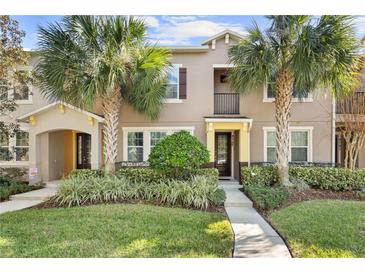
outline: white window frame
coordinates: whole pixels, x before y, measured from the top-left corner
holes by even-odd
[[[313,102],[313,95],[310,91],[307,98],[302,98],[294,97],[292,98],[292,102],[297,103],[309,103]],[[268,95],[268,83],[264,84],[263,93],[263,103],[271,103],[275,102],[275,98],[269,98]]]
[[[28,138],[28,146],[16,146],[16,135],[15,133],[13,137],[9,137],[9,150],[11,155],[13,156],[11,160],[7,161],[0,161],[0,166],[26,166],[29,164],[29,160],[27,161],[17,161],[16,158],[15,148],[17,147],[22,148],[28,148],[28,154],[29,152],[30,147]],[[29,134],[29,128],[23,127],[18,128],[22,131],[28,132]]]
[[[165,99],[165,103],[182,103],[182,100],[178,98],[180,98],[180,89],[179,91],[180,86],[179,71],[182,66],[182,64],[172,64],[172,66],[176,67],[178,69],[177,80],[177,98],[167,98]]]
[[[291,147],[292,149],[291,140],[291,133],[294,132],[308,132],[307,161],[308,162],[313,162],[313,130],[314,128],[310,126],[292,126],[294,127],[289,127],[290,136],[289,145],[290,149],[289,154],[289,162],[291,162]],[[263,133],[264,139],[264,162],[267,162],[267,147],[268,149],[267,142],[267,132],[271,131],[272,132],[276,132],[276,128],[274,127],[263,127],[264,135]]]
[[[128,133],[131,132],[143,132],[143,161],[147,161],[149,155],[151,150],[151,145],[150,147],[151,141],[151,132],[166,132],[167,136],[179,131],[184,130],[188,131],[192,135],[194,136],[194,133],[195,127],[188,127],[182,126],[180,127],[124,127],[122,128],[123,136],[123,161],[128,161]]]

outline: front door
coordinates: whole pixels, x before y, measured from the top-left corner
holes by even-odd
[[[79,169],[90,169],[91,167],[91,136],[90,134],[82,133],[78,133],[76,134],[77,142],[77,163],[76,168]]]
[[[231,176],[231,133],[223,132],[217,132],[215,135],[215,166],[218,170],[219,172],[219,176]]]

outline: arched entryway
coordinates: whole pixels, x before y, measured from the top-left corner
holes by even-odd
[[[69,174],[73,169],[91,169],[92,155],[91,151],[92,147],[92,135],[84,132],[73,130],[61,129],[63,130],[54,130],[37,134],[36,138],[38,147],[39,149],[36,155],[39,166],[39,173],[43,181],[48,181],[57,180]]]
[[[36,183],[41,181],[45,182],[59,179],[66,175],[74,169],[79,168],[86,168],[97,169],[101,167],[102,163],[102,126],[104,119],[96,114],[80,109],[64,103],[60,103],[56,102],[18,118],[20,120],[29,123],[29,179],[31,183]]]

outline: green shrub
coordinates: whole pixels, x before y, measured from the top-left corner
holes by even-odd
[[[5,180],[2,180],[0,186],[0,202],[9,198],[9,196],[20,193],[26,192],[37,189],[40,187],[38,186],[31,186],[25,183],[21,182],[9,181],[5,182]]]
[[[289,170],[290,177],[293,182],[298,180],[312,187],[337,191],[346,190],[357,190],[365,187],[365,169],[350,170],[342,168],[322,167],[305,167],[291,166]],[[276,172],[273,172],[275,168],[271,166],[261,167],[253,166],[255,167],[245,167],[241,169],[241,181],[243,185],[273,185],[276,181]]]
[[[186,131],[181,131],[166,137],[156,144],[156,145],[152,150],[149,156],[148,162],[151,168],[161,171],[170,177],[177,178],[183,178],[185,179],[192,175],[196,169],[200,168],[201,166],[209,161],[209,153],[206,147],[195,137],[190,134]]]
[[[213,183],[209,177],[201,176],[196,176],[188,181],[169,180],[149,181],[137,180],[129,181],[127,177],[120,175],[111,177],[111,176],[86,178],[80,177],[72,177],[62,182],[54,200],[61,205],[69,206],[113,202],[120,202],[126,200],[140,200],[153,201],[167,205],[179,205],[179,206],[205,209],[211,206],[217,206],[223,204],[225,197],[223,190],[219,189],[217,182]]]
[[[74,169],[76,170],[72,170],[67,177],[70,178],[83,178],[88,179],[86,178],[102,177],[104,176],[104,172],[103,170],[95,169]]]
[[[149,168],[123,168],[119,170],[115,173],[118,178],[126,177],[129,181],[134,182],[140,182],[144,183],[149,184],[161,181],[161,180],[165,180],[167,179],[165,175],[163,173],[153,169]]]
[[[248,196],[252,199],[256,206],[260,208],[260,209],[269,210],[275,209],[285,202],[288,199],[289,195],[288,191],[283,187],[274,187],[262,185],[247,185],[244,189]]]
[[[304,181],[309,185],[316,188],[333,190],[337,191],[344,190],[356,190],[360,189],[365,186],[365,169],[352,170],[341,168],[328,168],[313,167],[309,168],[303,167],[290,167],[290,176],[294,178],[300,179]]]
[[[116,176],[120,178],[121,177],[125,177],[129,180],[135,182],[155,183],[156,182],[165,181],[169,179],[167,175],[157,170],[149,168],[122,168],[116,172]],[[206,177],[214,183],[218,183],[219,174],[217,169],[213,168],[202,168],[196,170],[192,172],[192,176],[197,176],[201,175]]]
[[[26,176],[27,172],[28,171],[24,168],[12,167],[8,167],[4,168],[0,167],[0,184],[3,182],[13,181],[16,182],[26,182],[27,180]]]
[[[241,181],[243,185],[268,185],[268,186],[273,184],[276,182],[275,171],[274,173],[275,167],[273,166],[269,166],[261,167],[257,166],[254,166],[250,167],[245,167],[241,168]]]

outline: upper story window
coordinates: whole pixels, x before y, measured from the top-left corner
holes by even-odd
[[[268,82],[264,89],[264,102],[274,102],[275,100],[275,91],[274,87],[275,83],[273,82]],[[311,102],[313,101],[312,94],[310,93],[299,92],[299,90],[295,89],[294,89],[293,94],[293,102]]]
[[[31,104],[32,102],[32,96],[31,85],[30,85],[28,80],[26,80],[28,72],[28,70],[22,70],[18,71],[19,75],[24,75],[20,77],[19,78],[17,82],[14,86],[9,86],[5,81],[1,81],[0,84],[0,100],[10,100],[14,99],[17,104]]]
[[[291,127],[290,130],[290,149],[289,162],[312,162],[312,146],[311,142],[312,138],[312,128],[304,127]],[[275,128],[264,128],[264,162],[275,162],[276,158],[276,132]]]
[[[179,99],[179,71],[180,65],[174,64],[168,71],[168,82],[166,92],[166,98],[169,99]]]

